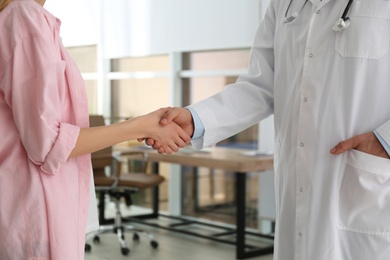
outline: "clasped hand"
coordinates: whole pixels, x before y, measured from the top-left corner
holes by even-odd
[[[140,142],[144,141],[147,145],[151,146],[160,153],[165,153],[170,154],[177,151],[181,148],[185,147],[191,141],[191,137],[188,132],[190,128],[186,123],[180,121],[180,115],[171,113],[172,108],[162,108],[160,109],[146,115],[145,115],[133,120],[138,120],[137,122],[138,127],[142,133],[142,138],[136,138]],[[164,120],[167,116],[169,115],[177,119],[173,122],[169,118],[169,122]],[[143,120],[139,120],[139,119],[143,118]]]
[[[188,140],[186,138],[186,143],[189,143],[194,131],[194,125],[192,119],[192,115],[188,109],[175,107],[173,108],[166,108],[159,121],[161,126],[167,126],[174,122],[177,126],[181,128]],[[172,147],[168,147],[163,145],[160,140],[150,137],[145,138],[138,138],[137,141],[141,142],[145,141],[145,144],[149,146],[158,151],[158,153],[163,154],[165,153],[170,154],[173,152],[177,152],[178,149],[172,149]],[[182,147],[184,146],[179,146]]]

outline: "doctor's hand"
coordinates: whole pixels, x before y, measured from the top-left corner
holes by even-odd
[[[160,124],[163,125],[168,125],[173,122],[177,124],[179,126],[190,136],[192,136],[194,132],[194,125],[191,112],[187,109],[186,108],[172,107],[174,108],[170,108],[167,112],[163,114],[160,120]],[[160,154],[168,152],[164,150],[164,149],[158,141],[151,138],[147,138],[143,139],[138,139],[139,142],[145,141],[145,144],[152,147],[153,149],[157,150]]]
[[[368,132],[368,133],[357,135],[353,137],[343,141],[339,143],[333,148],[330,151],[331,154],[336,155],[343,153],[348,150],[353,149],[369,154],[380,157],[386,158],[390,158],[388,154],[373,132]]]

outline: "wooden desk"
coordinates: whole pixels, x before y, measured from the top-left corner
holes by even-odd
[[[144,147],[134,147],[116,146],[114,150],[124,156],[132,156],[131,152],[142,150],[148,155],[148,161],[157,163],[162,162],[178,164],[189,166],[215,168],[235,172],[236,180],[236,201],[237,205],[236,214],[236,228],[234,232],[236,236],[235,242],[217,238],[226,234],[233,233],[228,231],[223,234],[219,234],[213,235],[213,237],[195,234],[192,232],[181,232],[188,234],[210,239],[225,243],[234,244],[236,247],[236,259],[243,259],[260,255],[273,253],[273,246],[259,248],[255,248],[246,245],[245,240],[246,229],[245,227],[246,217],[245,213],[246,205],[246,178],[248,172],[259,172],[273,169],[273,156],[245,156],[241,154],[248,150],[215,147],[205,151],[196,151],[185,148],[177,153],[169,155],[165,155],[159,154],[155,151]],[[158,217],[158,192],[154,193],[154,215]],[[265,234],[260,236],[271,239],[274,237]],[[251,250],[246,250],[247,247]]]

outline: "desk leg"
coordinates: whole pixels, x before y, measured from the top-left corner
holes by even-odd
[[[194,191],[193,189],[194,207],[194,212],[198,212],[200,211],[199,206],[199,182],[198,184],[199,178],[199,168],[197,167],[192,167],[193,175]]]
[[[245,240],[246,228],[246,182],[247,174],[245,173],[237,172],[235,173],[236,179],[236,207],[237,211],[236,212],[236,259],[246,259],[251,257],[273,253],[273,245],[267,246],[262,248],[252,249],[246,252],[246,244]],[[261,236],[269,239],[273,239],[273,237],[265,234]]]
[[[159,213],[159,187],[158,185],[153,188],[153,206],[152,204],[153,210],[153,214],[152,212],[153,217],[157,218]],[[155,174],[159,174],[159,164],[158,162],[154,162],[152,165],[153,173]]]
[[[107,223],[107,220],[105,218],[105,196],[106,192],[101,190],[102,191],[98,191],[99,200],[98,205],[99,218],[99,222],[102,226],[103,225]]]
[[[237,259],[245,259],[245,238],[246,216],[245,212],[246,208],[246,173],[235,172],[236,180],[236,255]]]

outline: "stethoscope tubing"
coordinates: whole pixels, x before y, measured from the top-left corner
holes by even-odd
[[[333,31],[338,32],[344,30],[348,27],[350,23],[350,19],[347,15],[350,9],[353,2],[353,0],[349,0],[346,6],[342,15],[339,19],[337,19],[333,27]],[[297,18],[300,12],[302,11],[308,0],[305,0],[304,4],[302,6],[299,11],[292,13],[292,15],[288,17],[287,16],[288,12],[290,9],[293,0],[290,0],[285,13],[283,21],[284,24],[290,23]]]
[[[349,0],[347,5],[341,17],[343,19],[345,19],[346,18],[350,8],[353,2],[353,0]]]

